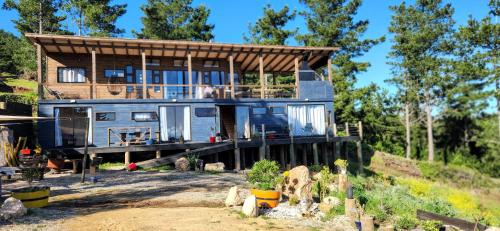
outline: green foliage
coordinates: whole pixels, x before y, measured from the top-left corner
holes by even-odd
[[[197,154],[188,154],[186,157],[186,158],[188,161],[190,168],[193,169],[196,167],[197,162],[199,158],[199,155]]]
[[[408,230],[413,228],[417,226],[418,220],[413,216],[409,214],[405,214],[396,218],[396,227],[398,230],[403,229]]]
[[[295,195],[293,195],[289,198],[288,203],[289,201],[289,205],[293,206],[297,205],[300,201],[298,197]]]
[[[209,9],[202,5],[195,8],[191,6],[193,0],[148,0],[146,4],[142,5],[141,9],[144,13],[144,17],[141,18],[143,26],[140,32],[133,31],[136,37],[140,38],[155,39],[180,40],[203,41],[210,41],[214,37],[212,32],[214,25],[207,23],[208,17],[210,13]]]
[[[18,30],[21,34],[28,33],[40,33],[39,28],[40,12],[44,12],[41,14],[42,24],[42,33],[54,33],[59,34],[68,32],[61,29],[61,24],[66,18],[58,13],[61,6],[62,1],[54,0],[6,0],[3,4],[3,9],[10,10],[14,10],[18,13],[19,17],[17,20],[13,20]]]
[[[6,78],[5,80],[4,78],[4,83],[8,86],[14,87],[25,88],[32,90],[34,92],[36,92],[37,88],[37,82],[35,81],[17,78]]]
[[[119,168],[124,168],[125,164],[121,162],[105,162],[107,163],[102,163],[99,165],[99,169],[106,170],[114,169]]]
[[[24,104],[28,105],[32,105],[36,104],[37,100],[37,95],[34,93],[18,94],[4,93],[0,92],[0,101],[7,102],[12,102]]]
[[[287,5],[282,9],[278,11],[273,10],[269,4],[268,4],[263,8],[264,14],[262,18],[258,19],[255,25],[249,24],[249,29],[250,37],[244,36],[245,43],[255,44],[274,45],[285,45],[287,39],[295,35],[298,29],[292,30],[288,30],[284,29],[287,23],[295,18],[296,12],[294,11],[290,13],[289,7]]]
[[[484,176],[476,170],[466,168],[462,166],[452,165],[448,165],[446,166],[441,163],[433,163],[422,161],[418,162],[418,166],[422,174],[425,178],[430,180],[437,181],[445,182],[456,185],[462,187],[483,187],[488,188],[496,186],[490,177]]]
[[[126,13],[127,4],[110,5],[111,0],[66,0],[63,8],[64,8],[73,19],[78,28],[79,34],[83,35],[88,33],[91,36],[103,36],[107,37],[114,36],[124,33],[124,29],[117,28],[115,24],[118,18]]]
[[[425,231],[439,231],[443,224],[439,221],[429,220],[424,220],[426,221],[421,221],[420,224],[421,228]]]
[[[19,48],[17,46],[19,42],[17,36],[16,38],[13,34],[0,29],[0,72],[13,73],[17,73],[17,70],[15,65],[15,61],[13,57],[15,50]]]
[[[252,185],[258,189],[263,190],[274,190],[278,182],[280,174],[280,169],[279,165],[276,161],[264,160],[260,160],[262,161],[255,162],[251,170],[248,174],[248,180]]]

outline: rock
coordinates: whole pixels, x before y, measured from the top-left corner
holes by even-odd
[[[461,229],[459,229],[459,228],[452,225],[443,225],[444,229],[444,231],[461,231]],[[497,228],[496,230],[494,229],[490,229],[492,228],[485,230],[487,231],[500,231],[500,229]]]
[[[330,192],[337,192],[338,190],[338,185],[334,183],[330,183],[330,185],[329,183],[327,187],[329,191]]]
[[[485,230],[486,231],[500,231],[500,228],[498,227],[490,227]]]
[[[190,168],[189,162],[186,157],[182,157],[178,159],[177,159],[175,163],[175,169],[181,171],[188,171]]]
[[[259,212],[258,206],[257,205],[256,198],[254,195],[250,195],[250,196],[246,198],[244,202],[242,207],[242,211],[246,216],[251,217],[257,217]]]
[[[393,231],[395,230],[394,225],[390,224],[386,224],[381,226],[380,225],[379,231]]]
[[[312,200],[301,200],[298,205],[297,207],[298,207],[303,217],[312,217],[319,211],[317,203],[312,203]]]
[[[307,167],[302,165],[294,168],[289,171],[289,175],[285,179],[285,183],[282,189],[282,193],[287,196],[290,197],[294,195],[301,201],[305,200],[308,201],[312,201],[312,195],[311,188],[312,182],[309,176],[309,171]]]
[[[26,215],[27,211],[26,207],[23,205],[21,201],[15,198],[11,197],[7,198],[2,205],[0,212],[0,217],[6,220],[13,218],[18,218],[23,216]]]
[[[318,206],[319,210],[324,213],[326,214],[327,213],[333,208],[331,205],[324,203],[320,203]]]
[[[361,217],[361,222],[362,230],[367,231],[373,231],[375,230],[373,217],[365,215]]]
[[[331,196],[330,196],[323,198],[322,204],[323,203],[324,203],[333,207],[335,207],[341,205],[341,202],[339,198]]]
[[[239,188],[236,186],[232,186],[234,187],[231,187],[228,193],[228,195],[225,201],[225,205],[228,207],[234,206],[238,206],[242,204],[243,202],[239,194],[240,194]]]
[[[319,172],[315,174],[312,176],[313,181],[314,180],[321,180],[321,173]]]
[[[224,172],[225,167],[224,163],[220,162],[216,162],[218,163],[209,163],[205,164],[205,171],[218,172]]]

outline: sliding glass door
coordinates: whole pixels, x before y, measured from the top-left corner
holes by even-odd
[[[325,135],[325,125],[326,127],[325,118],[325,110],[324,105],[288,105],[288,122],[290,131],[290,135],[297,136],[304,136]]]
[[[249,139],[251,135],[250,132],[250,126],[249,111],[249,107],[247,106],[237,106],[236,109],[236,118],[237,134],[237,138],[248,139]]]
[[[88,143],[92,145],[92,136],[93,138],[92,129],[92,109],[89,107],[56,107],[54,109],[55,125],[54,123],[55,133],[54,135],[55,139],[55,147],[64,146],[79,147],[84,146],[85,142],[85,131],[87,120],[89,121]]]
[[[160,106],[160,133],[161,141],[175,141],[179,140],[182,135],[185,140],[191,140],[191,112],[189,106]]]

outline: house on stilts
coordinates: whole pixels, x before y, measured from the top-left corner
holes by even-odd
[[[82,153],[87,140],[91,157],[111,153],[125,153],[125,160],[130,162],[130,155],[140,155],[148,152],[156,154],[157,159],[144,164],[167,163],[182,155],[196,153],[210,161],[222,161],[230,168],[240,169],[251,166],[252,162],[264,158],[273,158],[283,165],[331,163],[335,155],[335,142],[348,140],[355,141],[360,140],[360,130],[351,125],[343,125],[349,136],[337,137],[334,120],[332,70],[329,57],[338,49],[333,47],[316,47],[234,44],[182,41],[87,37],[63,35],[25,34],[37,48],[38,78],[38,116],[54,118],[53,122],[38,123],[38,141],[42,147],[59,154]],[[85,136],[87,121],[89,127],[86,141]]]

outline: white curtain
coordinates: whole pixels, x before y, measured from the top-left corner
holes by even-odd
[[[184,115],[183,122],[183,135],[185,140],[191,140],[191,120],[190,107],[188,106],[184,106],[183,117]],[[176,118],[179,119],[181,118]]]
[[[60,68],[58,69],[60,78],[60,82],[85,82],[85,72],[83,68]]]
[[[54,110],[55,124],[55,128],[54,126],[55,132],[55,147],[62,146],[62,134],[60,122],[60,112],[59,108],[55,108]]]
[[[92,112],[92,108],[88,107],[90,108],[87,108],[87,117],[89,122],[88,127],[88,143],[91,144],[93,143],[93,129]]]
[[[167,114],[167,107],[160,107],[160,135],[161,141],[168,141],[169,137],[168,131]]]
[[[290,135],[297,136],[320,135],[325,135],[325,122],[324,105],[289,105],[288,108],[288,122],[290,131]]]

